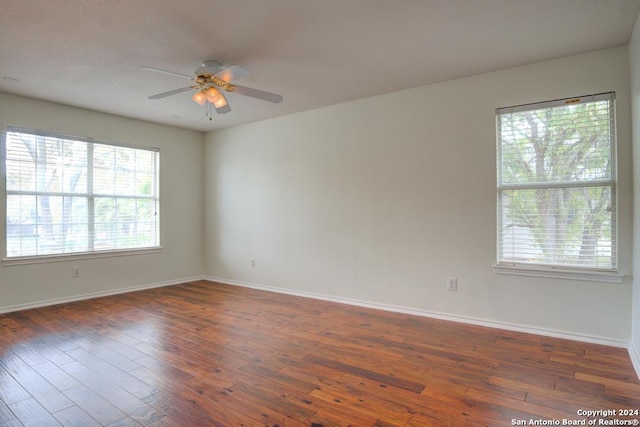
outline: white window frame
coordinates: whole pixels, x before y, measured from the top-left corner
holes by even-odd
[[[92,138],[64,135],[51,132],[9,126],[5,129],[2,148],[2,166],[6,179],[7,153],[7,134],[11,132],[22,133],[38,137],[45,137],[83,143],[87,144],[87,187],[86,192],[75,192],[69,193],[61,192],[12,190],[8,189],[8,181],[5,179],[5,226],[9,210],[9,195],[46,195],[63,197],[86,198],[88,207],[87,212],[88,241],[89,251],[70,251],[48,254],[43,254],[20,256],[8,256],[8,227],[5,227],[2,263],[6,266],[70,260],[147,254],[160,252],[162,248],[160,242],[160,192],[159,188],[160,174],[159,168],[160,158],[160,152],[159,148],[96,139]],[[154,237],[156,244],[148,246],[106,249],[97,249],[93,246],[94,232],[94,219],[93,202],[98,196],[116,199],[144,199],[152,201],[155,205],[155,230]],[[92,182],[92,171],[93,167],[92,156],[93,148],[97,145],[105,145],[126,148],[154,153],[154,174],[153,194],[147,196],[143,195],[103,194],[94,193]]]
[[[622,283],[623,276],[619,274],[617,268],[618,240],[619,234],[617,216],[617,170],[615,104],[615,92],[608,92],[594,95],[590,95],[496,109],[497,171],[497,226],[496,257],[497,261],[493,268],[495,273],[538,277],[568,279],[603,282]],[[539,264],[532,262],[518,262],[502,259],[501,249],[503,228],[502,210],[503,206],[502,195],[508,190],[521,190],[547,188],[576,188],[586,186],[604,186],[610,188],[613,201],[612,225],[613,243],[613,268],[600,269],[591,267],[567,266],[560,264]],[[610,179],[572,182],[567,181],[543,183],[503,183],[502,178],[502,152],[500,120],[502,116],[517,112],[535,110],[587,102],[594,102],[608,99],[611,103],[611,139],[610,153],[611,157],[611,174]]]

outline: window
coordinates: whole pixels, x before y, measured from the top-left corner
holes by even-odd
[[[128,146],[107,142],[58,135],[8,127],[5,140],[6,186],[6,260],[23,258],[84,253],[94,253],[159,247],[159,200],[158,179],[159,149]]]
[[[599,272],[615,272],[617,268],[616,183],[615,127],[614,92],[568,99],[497,109],[498,236],[497,241],[498,265]]]

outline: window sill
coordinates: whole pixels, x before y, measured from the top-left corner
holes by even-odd
[[[623,280],[624,276],[615,272],[601,271],[587,271],[567,270],[547,268],[540,268],[525,266],[514,266],[494,265],[493,270],[495,274],[500,274],[549,278],[588,281],[599,282],[603,282],[621,284]]]
[[[50,255],[8,258],[2,259],[3,266],[8,266],[46,263],[89,259],[115,257],[152,254],[159,253],[162,251],[162,247],[152,247],[154,248],[133,249],[98,252],[89,252],[73,254]]]

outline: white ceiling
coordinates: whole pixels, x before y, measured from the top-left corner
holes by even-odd
[[[201,131],[217,129],[437,82],[583,52],[627,44],[640,9],[640,0],[239,0],[0,0],[0,91]],[[143,65],[191,75],[205,58],[240,65],[252,73],[237,83],[281,94],[285,100],[277,105],[231,93],[228,97],[232,112],[206,119],[204,109],[190,100],[190,91],[159,100],[149,100],[147,96],[189,85],[187,79],[142,69]]]

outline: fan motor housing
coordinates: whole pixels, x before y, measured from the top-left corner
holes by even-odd
[[[197,84],[204,85],[210,84],[218,88],[223,89],[226,91],[231,92],[234,90],[234,86],[231,84],[223,80],[216,77],[212,74],[202,74],[196,75],[194,79]]]

